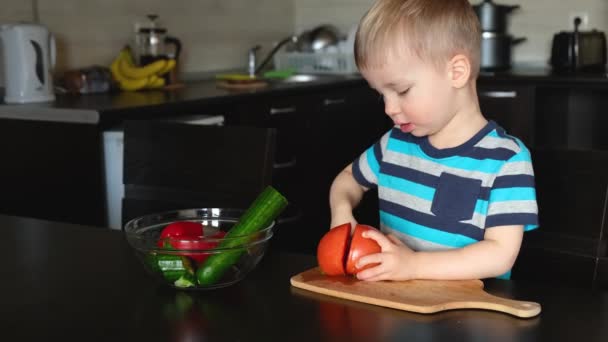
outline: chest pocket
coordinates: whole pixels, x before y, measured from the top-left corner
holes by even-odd
[[[431,208],[431,212],[441,219],[449,222],[467,220],[472,219],[477,199],[481,189],[481,180],[466,178],[443,172],[439,178],[439,182],[434,195]]]

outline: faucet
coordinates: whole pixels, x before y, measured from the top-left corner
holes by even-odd
[[[256,45],[249,50],[248,55],[248,73],[251,78],[255,77],[256,71],[256,55],[257,51],[262,47],[260,45]]]
[[[263,61],[256,67],[256,52],[260,49],[260,45],[257,45],[251,48],[248,53],[248,72],[250,77],[253,77],[261,71],[276,53],[282,46],[289,42],[297,43],[298,39],[298,35],[292,35],[282,40],[271,50]]]

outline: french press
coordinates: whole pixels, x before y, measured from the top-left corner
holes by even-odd
[[[171,58],[178,60],[181,50],[181,43],[179,39],[167,35],[167,28],[161,27],[158,21],[158,15],[152,14],[147,16],[149,22],[141,24],[136,28],[135,43],[135,51],[138,65],[142,66],[160,59]]]

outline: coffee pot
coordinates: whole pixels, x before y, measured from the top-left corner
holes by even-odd
[[[51,71],[55,64],[56,56],[55,39],[46,27],[38,24],[28,23],[17,23],[0,25],[0,39],[3,53],[2,57],[5,82],[5,91],[4,102],[11,103],[47,102],[55,100],[53,80]]]
[[[167,29],[161,26],[158,20],[158,15],[151,14],[147,16],[147,22],[136,24],[136,28],[134,44],[135,46],[133,50],[135,54],[137,64],[141,66],[145,65],[160,59],[171,58],[178,60],[181,50],[181,44],[180,40],[174,37],[167,35]]]

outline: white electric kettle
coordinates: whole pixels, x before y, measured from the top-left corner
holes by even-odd
[[[0,25],[0,40],[2,44],[5,87],[5,93],[4,102],[9,103],[21,103],[54,101],[55,97],[53,89],[53,81],[51,71],[55,64],[56,50],[54,37],[45,26],[29,23]]]

